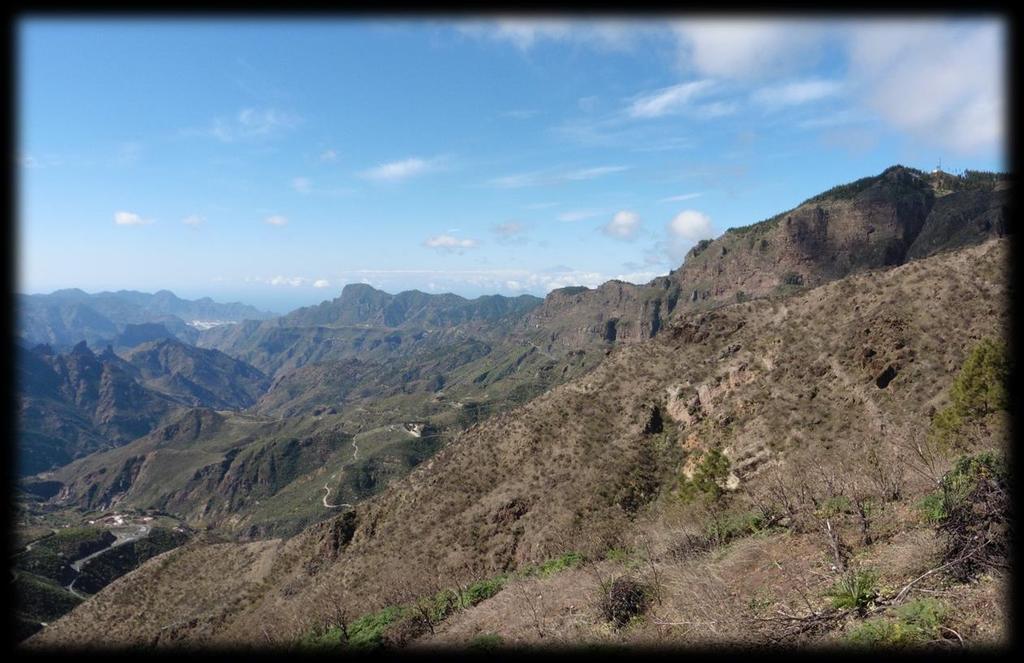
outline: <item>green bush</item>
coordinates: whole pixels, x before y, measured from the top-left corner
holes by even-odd
[[[921,513],[926,522],[930,524],[938,524],[946,517],[945,502],[943,492],[937,491],[928,494],[917,503],[917,507]]]
[[[715,518],[705,526],[705,535],[709,543],[716,545],[723,545],[735,539],[765,530],[763,516],[757,511],[738,512],[733,512]]]
[[[582,564],[584,560],[583,556],[579,553],[575,552],[569,552],[559,557],[548,561],[539,566],[538,573],[541,577],[548,577],[554,574],[567,569],[576,568]]]
[[[1006,568],[1009,554],[1010,503],[1009,498],[1009,469],[1001,455],[990,452],[959,457],[952,469],[942,479],[942,502],[943,514],[938,528],[947,538],[942,560],[952,565],[948,572],[961,581],[969,580],[981,570],[989,567]]]
[[[992,413],[1009,409],[1008,387],[1010,370],[1009,358],[1005,345],[993,339],[985,339],[973,347],[949,391],[950,405],[936,413],[933,419],[930,434],[941,446],[948,446],[967,424],[979,420]]]
[[[727,456],[717,449],[712,449],[703,453],[691,479],[680,478],[680,497],[685,501],[689,501],[700,494],[716,499],[724,493],[721,483],[729,476],[730,463]]]
[[[465,607],[474,606],[483,601],[492,597],[502,590],[507,581],[507,576],[496,576],[498,577],[478,581],[470,585],[465,592],[463,596],[463,603]]]
[[[876,597],[878,593],[876,584],[877,576],[875,572],[866,569],[858,571],[850,571],[843,575],[830,590],[828,595],[832,600],[833,607],[840,609],[854,609],[858,611],[864,611]]]
[[[497,649],[503,645],[504,641],[500,635],[492,633],[486,633],[476,636],[469,644],[469,648],[475,650],[480,650],[487,651]]]
[[[377,612],[366,615],[353,622],[348,626],[349,646],[363,649],[382,646],[384,634],[389,625],[398,620],[403,615],[403,610],[397,606],[390,606]]]
[[[904,647],[921,645],[941,637],[941,625],[947,613],[945,605],[934,599],[928,598],[913,601],[894,610],[894,619],[878,618],[866,621],[849,632],[846,639],[850,644],[867,647]]]

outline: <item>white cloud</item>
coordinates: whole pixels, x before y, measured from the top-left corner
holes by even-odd
[[[190,215],[182,219],[182,223],[194,229],[196,229],[205,224],[205,218],[199,215]]]
[[[541,41],[570,41],[596,47],[605,50],[623,50],[629,48],[641,31],[636,23],[627,23],[614,20],[586,21],[563,19],[533,19],[505,18],[491,21],[469,21],[458,24],[457,28],[461,33],[510,43],[523,51],[528,51]]]
[[[517,174],[490,179],[487,183],[492,186],[500,188],[518,188],[563,183],[569,181],[581,181],[595,179],[613,173],[629,170],[631,166],[600,166],[596,167],[555,173],[547,172],[533,172]]]
[[[265,218],[265,223],[273,226],[282,227],[288,224],[289,222],[288,218],[280,215],[273,215]]]
[[[135,213],[124,211],[119,211],[114,214],[114,222],[116,225],[129,226],[133,226],[148,225],[156,222],[152,219],[145,219]]]
[[[330,282],[325,279],[317,279],[313,284],[313,288],[325,288],[330,287]]]
[[[634,239],[640,227],[641,221],[639,215],[632,211],[624,210],[616,213],[610,222],[601,229],[607,235],[617,239],[630,240]]]
[[[564,174],[560,177],[565,180],[576,181],[594,179],[609,174],[624,171],[631,168],[628,166],[604,166],[573,171]]]
[[[695,198],[700,196],[703,194],[700,192],[696,192],[694,193],[690,193],[673,196],[660,199],[659,202],[679,202]]]
[[[292,188],[297,192],[303,194],[309,194],[312,190],[312,183],[308,178],[302,177],[295,177],[291,182]]]
[[[361,176],[367,179],[379,181],[399,181],[423,174],[437,169],[437,160],[427,160],[416,157],[411,157],[406,159],[382,164],[362,172]]]
[[[273,136],[294,128],[301,122],[301,118],[294,113],[270,108],[262,109],[246,108],[239,111],[234,117],[228,118],[221,117],[215,118],[209,128],[202,130],[185,130],[184,134],[192,134],[207,135],[226,143],[231,143],[243,140],[255,139]]]
[[[810,79],[771,86],[763,87],[755,91],[752,95],[752,102],[771,108],[777,108],[802,104],[823,99],[838,94],[842,89],[842,83],[834,80],[818,79]]]
[[[744,79],[781,75],[812,66],[817,62],[821,47],[827,36],[827,31],[822,24],[796,20],[746,19],[721,18],[680,21],[673,27],[678,38],[684,68],[709,76]]]
[[[461,253],[463,250],[475,248],[477,244],[476,240],[465,238],[458,238],[452,235],[446,234],[442,234],[430,237],[424,241],[424,246],[446,252],[456,252]]]
[[[327,149],[320,154],[319,161],[327,163],[336,161],[338,157],[338,153],[333,149]]]
[[[310,281],[308,278],[295,276],[294,277],[276,276],[269,280],[269,285],[276,286],[287,285],[293,287],[298,287]]]
[[[680,111],[699,95],[709,90],[713,84],[711,80],[697,80],[660,89],[637,98],[632,102],[627,111],[630,116],[636,118],[653,118]]]
[[[1006,36],[1002,24],[992,21],[954,25],[935,21],[862,23],[850,30],[848,37],[850,79],[858,97],[885,122],[922,140],[964,153],[999,145],[1005,137],[1006,90],[1005,63]]]
[[[671,234],[682,239],[693,242],[712,237],[714,233],[710,217],[703,213],[695,210],[686,210],[676,215],[669,224]]]

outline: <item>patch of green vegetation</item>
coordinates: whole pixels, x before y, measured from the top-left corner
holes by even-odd
[[[474,606],[483,601],[492,597],[502,590],[507,582],[507,576],[501,575],[493,578],[477,581],[470,585],[463,594],[463,602],[464,606]]]
[[[731,512],[714,518],[705,525],[705,536],[711,544],[720,546],[739,538],[761,532],[766,530],[763,517],[759,512],[753,511]]]
[[[470,641],[468,648],[474,650],[491,651],[499,648],[504,644],[504,640],[499,634],[493,633],[484,633],[477,636]]]
[[[953,509],[960,506],[976,488],[979,482],[986,479],[994,479],[1005,482],[1008,477],[1008,469],[1004,460],[1000,455],[992,452],[985,452],[977,454],[963,456],[958,458],[953,468],[942,478],[942,491],[944,508],[947,513]]]
[[[701,494],[715,500],[722,495],[724,490],[721,484],[729,475],[730,463],[727,456],[717,449],[712,449],[703,453],[691,479],[680,478],[679,492],[680,498],[685,502],[689,502]]]
[[[529,565],[520,570],[518,574],[521,577],[539,577],[546,578],[559,572],[568,569],[579,567],[584,561],[584,557],[581,553],[571,551],[566,553],[561,556],[536,565]]]
[[[730,233],[738,237],[741,237],[754,234],[762,234],[776,227],[781,219],[793,210],[788,210],[775,215],[759,222],[745,226],[737,227],[733,227],[726,230],[726,233]]]
[[[827,594],[832,600],[833,607],[840,609],[854,609],[858,611],[864,611],[878,595],[877,580],[877,575],[873,570],[867,569],[847,572],[834,584]]]
[[[403,614],[403,608],[396,606],[390,606],[381,610],[364,616],[351,623],[348,627],[348,646],[359,649],[375,648],[381,646],[384,633],[389,625],[398,620]]]
[[[53,581],[25,572],[18,572],[16,578],[13,583],[15,595],[17,599],[17,613],[26,619],[38,622],[50,622],[65,614],[81,603],[82,599],[68,591]]]
[[[945,503],[944,496],[942,491],[936,491],[926,495],[918,501],[917,507],[925,521],[929,524],[938,524],[946,517],[947,513],[945,507]]]
[[[98,555],[83,566],[81,574],[76,582],[76,588],[86,592],[95,593],[117,578],[136,568],[149,559],[183,544],[188,538],[186,534],[163,528],[153,528],[146,537],[108,550]]]
[[[945,605],[936,599],[927,598],[916,600],[894,609],[894,618],[877,618],[865,621],[849,632],[846,638],[846,642],[859,647],[897,647],[919,646],[941,637],[941,628],[948,611]]]
[[[711,245],[712,240],[708,239],[701,239],[690,251],[690,255],[694,257],[701,253]]]
[[[347,625],[347,640],[344,632],[338,625],[327,625],[316,627],[303,635],[297,643],[300,648],[314,650],[333,650],[345,647],[357,649],[373,649],[385,646],[385,634],[404,620],[428,618],[434,624],[441,622],[457,612],[476,605],[492,597],[502,590],[513,576],[502,574],[493,577],[476,581],[462,591],[454,589],[443,589],[433,595],[424,596],[406,605],[392,606],[362,616]],[[541,564],[527,566],[516,573],[514,577],[547,577],[564,570],[579,567],[585,559],[580,553],[571,551]]]
[[[824,501],[819,509],[820,515],[826,517],[834,517],[843,514],[852,512],[853,508],[851,500],[847,497],[843,495],[840,495],[831,497]]]
[[[993,339],[985,339],[972,348],[949,391],[950,405],[935,414],[929,433],[941,447],[948,448],[967,424],[979,420],[992,413],[1009,409],[1008,387],[1011,368],[1006,345]]]

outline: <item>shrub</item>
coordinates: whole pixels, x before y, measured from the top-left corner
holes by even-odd
[[[499,576],[497,577],[478,581],[470,585],[465,592],[463,596],[463,605],[467,607],[474,606],[483,601],[492,597],[502,590],[507,580],[506,576]]]
[[[648,605],[647,587],[630,577],[620,577],[614,581],[602,597],[600,609],[605,620],[620,628],[628,624],[633,618],[643,614],[646,610]]]
[[[487,651],[500,648],[504,642],[503,638],[499,634],[489,633],[485,633],[477,636],[469,643],[469,649]]]
[[[729,473],[730,465],[727,455],[716,449],[711,449],[703,454],[699,463],[694,471],[693,476],[689,481],[682,478],[680,488],[680,495],[685,501],[689,501],[698,494],[703,494],[712,498],[718,498],[724,493],[720,483],[726,479]]]
[[[866,621],[849,632],[846,640],[855,646],[874,647],[903,647],[921,645],[941,637],[941,626],[947,612],[945,605],[934,599],[927,598],[913,601],[894,610],[895,619],[878,618]]]
[[[1009,471],[1001,456],[988,452],[959,458],[953,469],[944,476],[942,482],[942,501],[943,513],[939,528],[947,537],[943,560],[951,565],[950,574],[965,582],[985,567],[1005,567],[1009,552],[1010,503],[1009,498]]]
[[[351,623],[348,627],[349,641],[349,646],[356,648],[375,648],[382,645],[384,633],[390,625],[401,617],[402,609],[396,606],[390,606],[377,612],[368,614]]]
[[[927,494],[916,504],[925,521],[930,524],[939,524],[946,516],[945,503],[942,491],[938,491]]]
[[[833,608],[841,609],[854,609],[862,613],[877,596],[877,575],[872,571],[867,569],[858,571],[849,571],[840,578],[828,593],[832,601]]]
[[[721,517],[714,517],[706,526],[706,537],[709,544],[721,546],[735,539],[762,531],[764,527],[764,520],[760,513],[753,511],[734,513],[728,513]]]
[[[584,559],[580,553],[574,552],[570,552],[559,557],[544,563],[538,568],[538,574],[542,577],[547,577],[563,570],[579,567],[583,563]]]
[[[992,413],[1009,409],[1008,386],[1010,368],[1008,354],[1004,345],[992,339],[985,339],[972,348],[961,370],[949,390],[950,405],[935,414],[930,433],[936,441],[945,446],[955,439],[965,426]]]

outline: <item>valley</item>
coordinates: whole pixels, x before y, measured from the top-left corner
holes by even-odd
[[[254,632],[274,646],[339,649],[367,637],[363,647],[464,647],[481,639],[513,645],[831,642],[900,610],[918,575],[932,572],[946,547],[945,515],[927,519],[918,511],[967,460],[1005,451],[1007,405],[972,411],[940,449],[929,445],[954,399],[952,388],[980,350],[1009,337],[1009,177],[982,173],[960,178],[897,166],[836,188],[774,217],[696,244],[679,268],[644,285],[613,281],[596,288],[557,288],[544,298],[389,293],[352,283],[335,299],[274,318],[241,305],[193,304],[160,294],[161,307],[137,293],[60,293],[25,302],[17,364],[19,385],[19,539],[23,546],[13,560],[25,646],[255,646]],[[1001,610],[1002,572],[990,565],[966,581],[929,588],[960,597],[944,623],[986,644],[1004,637],[984,613]],[[874,612],[814,601],[857,573],[873,573]]]

